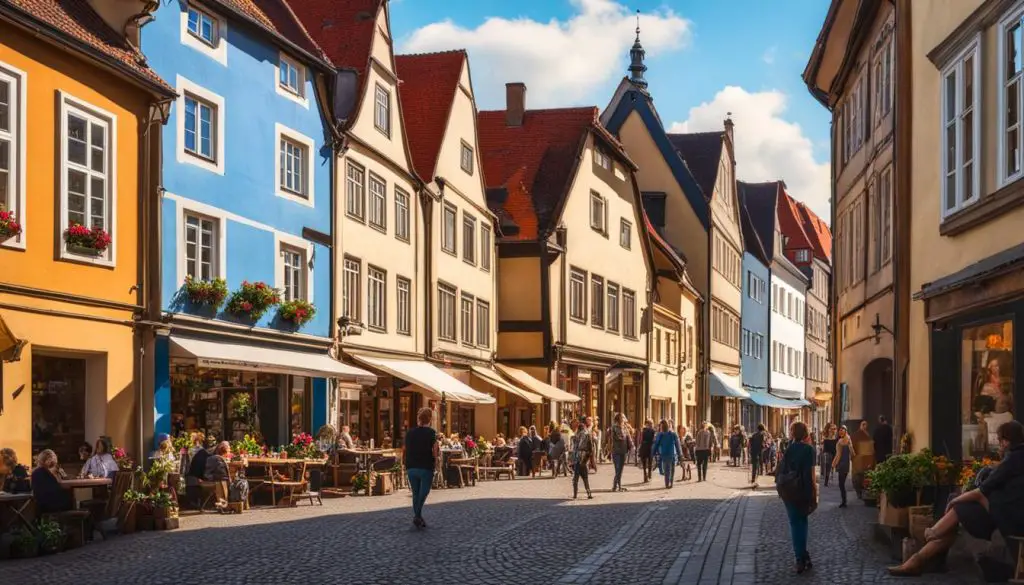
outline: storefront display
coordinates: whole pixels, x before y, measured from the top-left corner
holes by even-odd
[[[1013,320],[1001,320],[996,322],[963,328],[961,340],[962,361],[961,418],[961,438],[963,453],[978,457],[998,451],[997,429],[1002,423],[1014,420],[1015,410],[1014,398],[1015,382],[1013,342]]]
[[[32,432],[32,446],[33,456],[43,449],[53,449],[59,461],[69,463],[78,461],[78,449],[85,441],[86,387],[86,360],[33,355],[31,396],[33,421]]]

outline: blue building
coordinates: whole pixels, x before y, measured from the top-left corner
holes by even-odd
[[[154,342],[153,433],[171,433],[195,429],[231,441],[257,429],[271,446],[289,442],[292,434],[315,431],[328,420],[328,379],[357,383],[372,382],[373,376],[332,359],[332,190],[335,125],[325,93],[334,68],[282,0],[257,3],[239,0],[163,1],[142,33],[142,48],[152,68],[176,87],[178,94],[162,139],[162,198],[158,204],[159,226],[160,305],[167,328]]]
[[[743,424],[749,430],[764,420],[760,397],[771,398],[767,394],[769,387],[769,347],[770,301],[769,297],[770,265],[763,244],[754,228],[740,183],[740,215],[745,250],[742,259],[743,284],[742,288],[741,331],[741,380],[744,387],[751,395],[752,400],[744,400],[742,416]]]

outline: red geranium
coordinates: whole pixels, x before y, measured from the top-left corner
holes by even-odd
[[[69,245],[93,250],[97,252],[101,252],[105,251],[112,241],[111,236],[99,226],[91,229],[73,221],[64,234],[65,241]]]
[[[0,209],[0,241],[16,237],[21,234],[22,229],[19,223],[17,222],[13,212]]]

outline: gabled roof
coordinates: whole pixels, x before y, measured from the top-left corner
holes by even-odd
[[[248,19],[273,36],[305,52],[322,66],[333,67],[330,59],[312,37],[286,0],[206,0],[209,2],[216,3]],[[304,5],[308,0],[299,0],[291,5]]]
[[[810,239],[816,257],[828,263],[831,263],[832,242],[832,235],[829,226],[817,215],[812,211],[802,202],[796,202],[804,228]]]
[[[397,74],[400,80],[398,92],[406,122],[405,128],[415,170],[423,180],[429,182],[433,180],[438,156],[443,142],[454,99],[457,92],[463,65],[468,56],[464,49],[446,52],[410,55],[396,55],[395,60]]]
[[[725,135],[723,131],[679,134],[668,134],[668,138],[679,155],[683,158],[701,189],[706,200],[710,201],[713,195],[721,160],[721,156]]]
[[[766,267],[770,265],[770,260],[760,236],[754,226],[752,218],[745,202],[745,197],[743,197],[741,187],[740,208],[740,219],[745,251],[755,257]]]
[[[122,34],[112,28],[83,0],[5,0],[0,3],[0,16],[6,15],[19,23],[33,23],[42,26],[44,34],[70,44],[72,49],[77,50],[134,78],[159,93],[169,97],[176,94],[175,89],[147,66],[145,58],[140,51],[131,45]]]
[[[620,160],[635,168],[621,146],[600,124],[596,106],[525,111],[522,126],[507,126],[505,110],[478,112],[478,137],[489,206],[498,216],[503,227],[515,227],[502,235],[504,240],[534,240],[551,232],[564,199],[567,195],[577,167],[579,154],[588,133],[610,146]]]
[[[797,206],[797,202],[790,197],[785,189],[785,182],[780,184],[779,196],[777,202],[777,214],[780,232],[787,238],[786,249],[808,249],[813,251],[813,245],[811,239],[804,229],[803,221]]]
[[[777,200],[781,185],[779,181],[774,181],[758,183],[750,183],[737,181],[738,191],[741,205],[748,211],[752,227],[760,240],[768,263],[778,254],[782,252],[774,249]]]

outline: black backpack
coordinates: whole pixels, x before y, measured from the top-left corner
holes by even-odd
[[[811,498],[812,487],[810,481],[809,472],[791,469],[789,463],[784,455],[778,467],[775,478],[777,494],[786,503],[800,505],[808,503]]]

